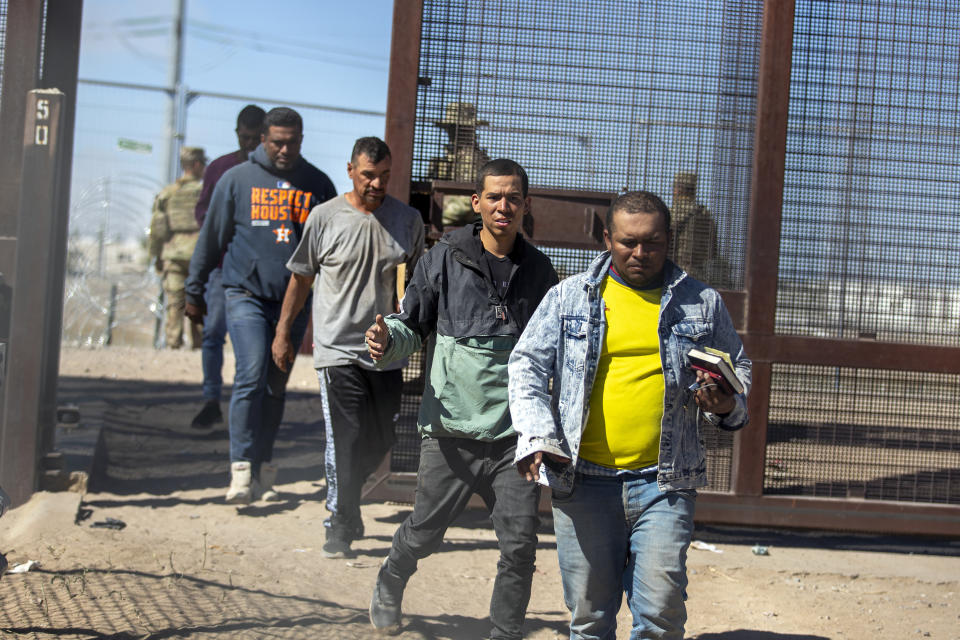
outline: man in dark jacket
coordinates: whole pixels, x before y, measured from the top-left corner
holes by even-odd
[[[203,322],[202,337],[202,364],[203,376],[202,391],[204,405],[191,422],[191,428],[201,432],[210,432],[216,423],[222,422],[221,405],[223,350],[226,334],[225,302],[222,283],[222,273],[219,266],[209,274],[205,293],[206,315]],[[239,112],[235,131],[239,148],[213,160],[204,170],[202,188],[194,212],[198,227],[203,225],[215,186],[229,169],[248,161],[250,155],[260,143],[265,113],[260,107],[250,104]]]
[[[266,114],[261,142],[248,161],[228,170],[217,183],[192,259],[186,289],[186,314],[193,320],[202,318],[204,311],[204,291],[209,275],[223,256],[222,279],[225,294],[227,327],[235,353],[236,369],[229,413],[231,484],[226,496],[227,503],[249,504],[257,488],[267,502],[280,498],[273,489],[277,468],[271,464],[273,444],[283,413],[288,373],[276,368],[270,356],[270,348],[290,274],[285,265],[301,238],[303,225],[312,207],[337,195],[330,178],[300,156],[303,127],[301,116],[291,108],[277,107]],[[295,345],[301,343],[306,326],[309,306],[294,321],[290,336]]]
[[[414,510],[395,533],[391,550],[380,571],[370,607],[370,619],[375,629],[391,631],[399,628],[402,593],[419,560],[437,550],[449,525],[462,511],[473,493],[480,494],[490,511],[501,552],[490,608],[491,638],[521,638],[533,573],[537,540],[539,489],[517,477],[512,461],[517,441],[508,406],[506,366],[510,353],[542,297],[559,280],[548,258],[518,234],[529,207],[528,182],[524,169],[512,160],[498,159],[482,166],[471,205],[482,221],[451,232],[420,260],[402,301],[400,313],[378,318],[365,334],[371,357],[383,364],[416,352],[429,334],[437,333],[417,425],[423,437]]]

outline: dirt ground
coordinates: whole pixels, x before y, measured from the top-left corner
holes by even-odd
[[[39,493],[0,520],[0,547],[12,565],[34,559],[40,570],[4,576],[0,584],[0,638],[373,638],[366,611],[377,568],[410,505],[368,502],[363,508],[367,537],[355,544],[356,558],[332,561],[321,556],[324,484],[321,464],[322,430],[317,424],[319,405],[309,358],[299,357],[291,382],[287,415],[277,444],[282,502],[238,508],[223,503],[227,474],[227,437],[224,429],[204,438],[189,433],[188,422],[199,405],[200,353],[125,348],[67,349],[62,353],[60,400],[81,407],[81,429],[103,424],[109,458],[106,476],[87,493]],[[960,541],[929,541],[698,526],[696,540],[715,545],[720,552],[690,550],[687,637],[702,640],[960,639]],[[484,511],[469,511],[451,528],[441,551],[421,563],[405,594],[403,640],[483,638],[497,556],[496,543]],[[527,639],[544,640],[568,637],[550,518],[544,517],[526,629]],[[629,613],[621,611],[618,639],[629,636]],[[122,530],[90,526],[110,518],[124,522]],[[757,542],[767,547],[768,556],[752,553]],[[230,357],[224,370],[229,383]]]

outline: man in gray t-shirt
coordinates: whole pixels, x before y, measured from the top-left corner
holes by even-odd
[[[424,250],[424,224],[418,211],[385,194],[392,162],[389,147],[379,138],[367,137],[357,140],[347,167],[354,189],[311,210],[300,243],[286,265],[294,273],[286,291],[271,353],[276,365],[286,372],[296,354],[289,335],[292,322],[309,297],[314,278],[318,276],[313,297],[314,362],[319,378],[326,433],[327,508],[325,557],[349,556],[351,542],[364,534],[360,511],[361,488],[367,477],[377,468],[394,441],[394,427],[399,414],[403,363],[375,370],[362,335],[375,315],[396,311],[397,267],[404,263],[409,275]]]

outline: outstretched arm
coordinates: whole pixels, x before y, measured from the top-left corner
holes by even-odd
[[[384,318],[378,315],[377,320],[367,331],[366,336],[374,335],[376,344],[380,347],[379,357],[374,357],[375,353],[368,340],[368,349],[375,360],[384,365],[404,358],[420,349],[424,339],[436,330],[437,314],[439,299],[438,291],[430,275],[434,261],[443,259],[435,248],[418,261],[401,303],[399,312]]]
[[[377,362],[381,360],[389,344],[390,335],[389,330],[382,314],[376,314],[375,322],[365,333],[365,339],[367,347],[372,359]]]

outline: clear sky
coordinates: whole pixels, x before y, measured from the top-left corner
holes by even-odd
[[[347,108],[381,113],[385,112],[393,3],[388,0],[369,0],[362,5],[324,0],[280,0],[268,3],[245,0],[187,0],[182,82],[188,90],[200,94],[186,110],[185,145],[203,146],[211,159],[237,148],[234,130],[237,112],[250,101],[267,109],[290,102]],[[163,92],[106,87],[82,82],[79,87],[72,184],[71,232],[87,236],[104,228],[108,238],[139,236],[147,226],[153,196],[167,180],[164,164],[167,98]],[[166,87],[172,44],[170,33],[176,0],[84,0],[79,75],[80,79]],[[384,135],[384,117],[346,114],[322,109],[298,108],[305,120],[303,155],[331,177],[340,192],[350,189],[345,167],[355,138],[365,135]],[[150,152],[125,151],[117,147],[120,138],[150,144]],[[242,101],[206,96],[202,93],[222,93],[257,98]]]

